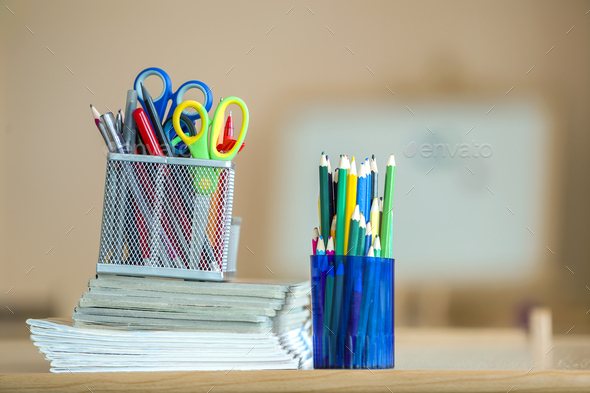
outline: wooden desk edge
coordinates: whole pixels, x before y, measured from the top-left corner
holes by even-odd
[[[382,393],[395,392],[508,392],[511,388],[513,392],[590,392],[590,371],[532,371],[527,374],[523,371],[422,370],[283,370],[275,371],[163,372],[127,373],[41,374],[0,374],[0,391],[17,392],[72,392],[91,391],[95,393],[102,392],[148,392],[172,390],[176,392],[208,392],[214,387],[214,393],[239,391],[246,392],[300,392],[312,390],[322,392],[378,392]]]

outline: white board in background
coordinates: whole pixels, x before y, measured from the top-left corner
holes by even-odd
[[[550,121],[541,102],[501,100],[443,98],[431,101],[413,101],[393,104],[380,101],[310,101],[291,109],[280,123],[285,126],[280,131],[280,147],[293,169],[273,175],[280,183],[270,191],[278,203],[272,207],[276,222],[287,223],[273,233],[274,247],[281,251],[283,273],[297,276],[308,271],[312,228],[319,224],[317,209],[319,156],[324,149],[329,154],[333,170],[337,166],[339,154],[355,155],[358,160],[376,154],[380,172],[380,194],[383,190],[385,166],[389,154],[395,154],[397,167],[395,184],[394,249],[397,282],[472,282],[504,279],[514,282],[529,277],[541,262],[541,252],[545,252],[546,232],[544,228],[549,202],[546,197],[551,151],[548,145]],[[471,145],[470,157],[462,159],[459,148],[452,159],[448,149],[443,159],[440,146],[436,157],[422,157],[419,148],[424,144],[442,144],[448,145],[451,151],[463,143]],[[474,144],[489,144],[483,151],[488,158],[473,157]],[[413,157],[411,143],[415,143],[418,151]]]

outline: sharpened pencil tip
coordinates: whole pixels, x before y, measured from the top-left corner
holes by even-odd
[[[332,237],[331,235],[328,239],[327,247],[327,251],[332,252],[334,251],[334,242]]]
[[[397,165],[395,163],[395,159],[393,154],[391,154],[387,164],[387,166],[393,166]]]
[[[360,221],[360,214],[359,205],[356,205],[354,209],[354,211],[352,215],[351,219],[356,221]]]
[[[319,236],[318,241],[316,254],[318,250],[319,251],[323,252],[325,251],[325,247],[324,242],[322,236]]]
[[[381,246],[380,237],[378,236],[376,236],[373,242],[373,246],[375,250],[381,250]]]

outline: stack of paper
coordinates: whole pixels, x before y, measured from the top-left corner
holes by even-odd
[[[200,370],[232,370],[287,369],[306,368],[311,366],[311,351],[309,298],[310,288],[309,281],[293,285],[233,282],[225,283],[199,282],[100,275],[89,281],[89,292],[84,294],[74,312],[73,321],[51,320],[29,320],[33,341],[51,362],[53,372],[165,371]]]

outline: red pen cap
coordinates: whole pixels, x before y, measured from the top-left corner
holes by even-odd
[[[164,156],[154,132],[152,128],[147,115],[142,108],[138,108],[133,112],[133,116],[135,120],[140,133],[142,139],[150,155],[160,156]]]
[[[224,134],[226,140],[228,137],[232,137],[230,138],[233,139],[234,133],[233,122],[231,112],[227,119],[225,126]]]

